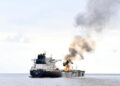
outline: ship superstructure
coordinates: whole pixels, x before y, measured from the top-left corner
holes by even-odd
[[[47,59],[45,53],[41,54],[39,54],[37,59],[32,60],[34,61],[34,65],[31,67],[30,74],[32,77],[61,77],[62,75],[61,71],[60,71],[58,70],[60,69],[56,68],[55,64],[58,60],[59,62],[59,60],[52,59],[52,57],[48,58]]]

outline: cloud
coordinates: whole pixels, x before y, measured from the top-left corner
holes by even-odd
[[[18,34],[19,33],[13,32],[0,32],[0,41],[4,41],[10,39],[14,39]]]

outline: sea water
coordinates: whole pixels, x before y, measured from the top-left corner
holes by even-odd
[[[64,77],[58,78],[32,78],[28,77],[31,75],[27,74],[0,74],[0,86],[120,86],[120,74],[86,74],[85,77],[72,77],[68,78]]]

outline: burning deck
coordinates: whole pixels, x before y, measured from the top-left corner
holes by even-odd
[[[83,77],[85,73],[85,71],[77,70],[73,70],[71,66],[73,63],[71,59],[72,58],[67,57],[65,61],[64,63],[63,61],[63,66],[65,66],[65,68],[62,72],[62,76],[65,77]]]

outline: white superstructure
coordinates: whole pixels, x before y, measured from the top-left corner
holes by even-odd
[[[56,68],[55,64],[57,61],[61,61],[62,60],[57,60],[50,58],[46,58],[45,60],[45,64],[36,64],[36,61],[37,59],[32,60],[34,61],[34,64],[31,69],[34,70],[39,70],[40,69],[48,71],[52,71],[56,70]]]

